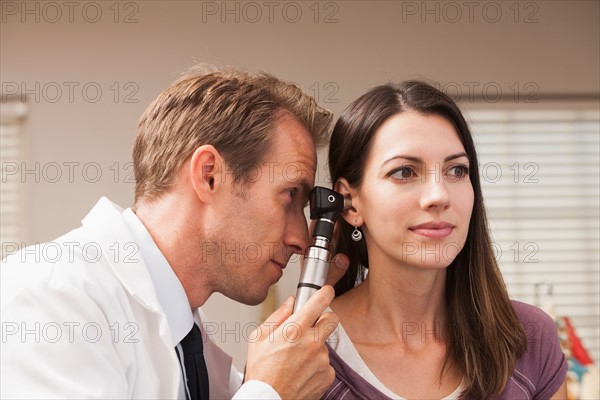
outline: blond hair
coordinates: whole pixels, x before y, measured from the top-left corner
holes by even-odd
[[[208,144],[214,146],[223,157],[235,183],[247,183],[249,174],[258,167],[270,148],[273,130],[282,113],[288,112],[305,126],[317,147],[322,147],[328,143],[331,122],[333,117],[331,112],[318,106],[314,98],[308,95],[296,84],[284,82],[271,75],[264,73],[254,75],[234,69],[206,72],[199,72],[195,68],[167,88],[151,103],[140,118],[133,151],[133,162],[136,181],[135,196],[136,203],[141,199],[154,200],[169,189],[174,182],[177,171],[199,146]]]

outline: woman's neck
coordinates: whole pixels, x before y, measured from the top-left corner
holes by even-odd
[[[357,338],[374,334],[368,327],[377,327],[377,340],[392,341],[401,339],[405,342],[416,340],[422,342],[428,339],[441,340],[445,323],[445,291],[446,269],[435,269],[398,264],[370,258],[369,262],[370,268],[367,279],[359,286],[334,301],[332,305],[333,310],[339,313],[342,325]]]

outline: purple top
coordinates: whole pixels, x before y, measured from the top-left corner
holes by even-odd
[[[559,343],[557,332],[554,322],[545,312],[538,308],[521,302],[512,301],[513,306],[524,328],[527,338],[527,351],[516,361],[515,368],[499,398],[512,400],[521,399],[548,399],[557,391],[565,380],[567,369],[567,363]],[[360,399],[365,400],[389,398],[373,386],[353,370],[329,347],[330,362],[336,372],[335,380],[321,399],[326,400],[339,399],[350,400]]]

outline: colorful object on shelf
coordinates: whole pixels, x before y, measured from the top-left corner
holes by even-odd
[[[571,344],[571,356],[583,365],[588,365],[593,364],[593,361],[589,355],[587,351],[583,346],[578,336],[577,336],[569,318],[570,317],[562,317],[566,326],[570,344]]]
[[[600,399],[600,371],[577,335],[569,317],[562,316],[557,312],[553,298],[553,284],[546,282],[535,283],[535,304],[551,316],[554,320],[557,328],[560,345],[565,355],[568,365],[568,370],[566,378],[567,384],[567,400],[581,400],[586,399],[596,400]]]

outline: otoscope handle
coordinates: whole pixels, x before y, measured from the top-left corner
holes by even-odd
[[[293,313],[297,312],[309,299],[312,295],[324,285],[327,276],[331,255],[330,251],[324,247],[312,246],[308,248],[303,263],[301,273],[297,289]]]

